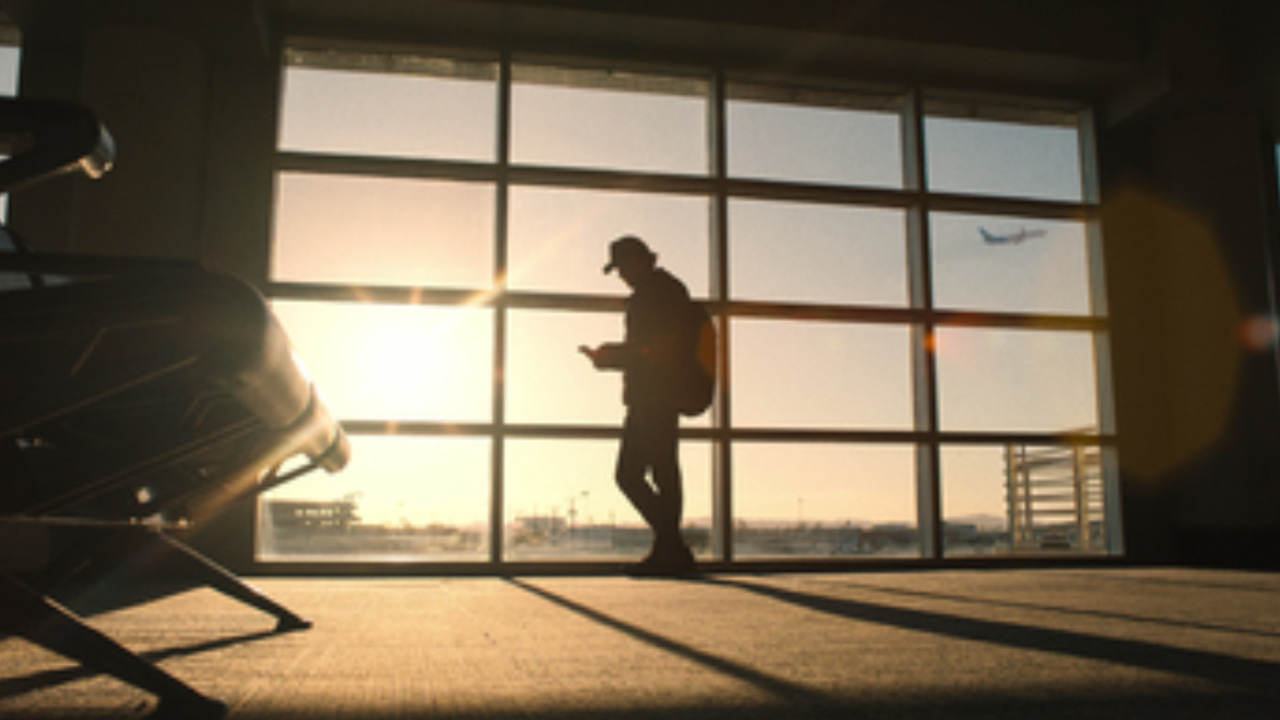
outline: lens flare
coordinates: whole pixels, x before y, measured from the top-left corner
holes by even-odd
[[[1256,352],[1263,352],[1273,349],[1280,338],[1280,324],[1275,316],[1267,315],[1254,315],[1245,319],[1241,324],[1239,330],[1239,337],[1242,344],[1246,349]]]

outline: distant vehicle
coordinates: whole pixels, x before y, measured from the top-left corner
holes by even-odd
[[[984,241],[988,244],[1018,244],[1028,239],[1042,237],[1047,234],[1045,230],[1032,230],[1022,229],[1017,232],[1003,235],[996,235],[989,232],[984,228],[980,227],[979,231],[982,236]]]

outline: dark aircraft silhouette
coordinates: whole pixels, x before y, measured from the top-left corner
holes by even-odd
[[[1032,230],[1022,229],[1017,232],[1003,235],[995,235],[980,227],[979,231],[982,236],[984,241],[988,244],[1018,244],[1028,239],[1042,237],[1046,235],[1046,231],[1042,230]]]

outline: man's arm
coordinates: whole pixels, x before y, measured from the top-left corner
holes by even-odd
[[[637,349],[627,343],[606,343],[594,348],[580,345],[579,350],[591,360],[595,368],[601,370],[623,370],[634,361],[637,354]]]

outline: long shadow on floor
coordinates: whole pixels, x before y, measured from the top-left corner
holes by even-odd
[[[1280,639],[1280,633],[1241,627],[1210,623],[1177,620],[1108,611],[1074,608],[1043,603],[1002,600],[931,591],[924,591],[850,582],[838,584],[840,587],[881,594],[929,600],[938,600],[982,606],[1034,611],[1104,620],[1164,626],[1179,629],[1188,629],[1255,637],[1266,637]]]
[[[1230,579],[1207,579],[1203,576],[1191,578],[1128,573],[1091,575],[1089,580],[1116,583],[1222,591],[1259,593],[1267,595],[1275,595],[1280,588],[1280,584],[1276,582],[1280,577],[1280,572],[1261,570],[1232,571]]]
[[[1070,656],[1192,677],[1280,699],[1280,664],[1206,651],[1178,648],[1141,641],[1108,637],[1001,621],[973,619],[950,614],[878,604],[787,589],[768,584],[728,579],[707,578],[702,581],[718,587],[733,588],[843,618],[1009,647]]]
[[[510,584],[603,625],[764,691],[770,700],[753,705],[703,706],[696,708],[657,705],[647,708],[616,708],[605,711],[565,711],[542,715],[573,720],[604,718],[615,720],[661,716],[670,720],[727,718],[777,720],[800,718],[927,720],[1009,720],[1033,717],[1043,720],[1065,720],[1083,717],[1131,720],[1138,718],[1197,720],[1207,717],[1274,719],[1280,711],[1280,665],[1221,654],[997,621],[978,620],[942,613],[908,609],[785,589],[766,584],[732,579],[702,578],[693,581],[743,591],[854,621],[874,623],[944,636],[1168,672],[1224,684],[1225,693],[1181,692],[1175,686],[1155,695],[1118,688],[1096,689],[1064,688],[1044,695],[1024,697],[980,690],[963,695],[925,696],[908,700],[871,697],[854,698],[831,695],[740,664],[643,629],[551,591],[511,578]],[[500,711],[483,714],[491,720],[509,715]]]
[[[510,577],[507,582],[518,588],[648,644],[706,667],[714,671],[747,683],[789,705],[826,706],[835,705],[835,699],[821,692],[696,649],[625,622],[562,596]]]
[[[77,665],[76,666],[42,671],[19,677],[0,679],[0,699],[14,698],[26,693],[52,688],[79,680],[102,675],[100,672]],[[279,636],[276,631],[261,631],[189,645],[137,654],[143,659],[154,664],[158,664],[168,659],[210,652],[233,646]]]

